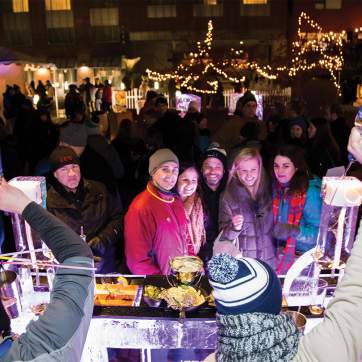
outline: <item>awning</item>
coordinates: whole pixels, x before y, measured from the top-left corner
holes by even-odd
[[[38,56],[35,56],[19,52],[9,48],[5,47],[0,47],[0,63],[3,64],[9,64],[13,63],[24,64],[28,63],[37,64],[43,64],[47,63],[45,59]]]

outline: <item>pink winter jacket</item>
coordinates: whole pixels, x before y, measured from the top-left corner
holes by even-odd
[[[131,204],[125,217],[125,249],[126,259],[128,267],[133,274],[169,274],[169,262],[170,258],[187,254],[187,246],[188,235],[187,222],[183,205],[180,199],[175,197],[173,202],[168,202],[174,198],[170,195],[161,193],[150,181],[146,189],[135,198]]]

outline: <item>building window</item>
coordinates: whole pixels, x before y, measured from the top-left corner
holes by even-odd
[[[29,14],[25,13],[3,13],[3,25],[6,30],[3,34],[5,38],[7,44],[11,45],[26,46],[31,45],[31,30],[29,18]]]
[[[73,43],[75,38],[74,29],[74,19],[72,11],[46,11],[46,20],[48,36],[48,40],[49,44],[69,43]]]
[[[67,10],[71,10],[71,0],[45,0],[45,7],[47,11],[56,11]]]
[[[271,11],[270,10],[270,3],[266,3],[264,4],[241,4],[240,7],[240,15],[243,16],[257,17],[262,16],[270,16]]]
[[[204,0],[204,5],[217,5],[217,0]]]
[[[150,5],[148,6],[147,7],[147,14],[148,18],[169,18],[176,17],[176,5]]]
[[[268,0],[243,0],[243,4],[246,5],[260,5],[267,4],[268,2]]]
[[[223,16],[223,5],[221,4],[214,5],[194,4],[193,7],[193,16],[196,17],[219,17]]]
[[[119,12],[118,8],[94,8],[90,10],[90,23],[91,27],[92,37],[96,42],[120,42]]]
[[[183,36],[186,37],[191,34],[188,33],[190,32],[181,32],[161,31],[146,31],[142,32],[131,32],[130,35],[130,40],[133,41],[157,41],[161,40],[161,41],[174,39],[175,37],[179,37]]]
[[[29,12],[29,4],[28,0],[12,0],[12,11],[15,13],[25,13]]]
[[[342,8],[342,0],[316,0],[315,3],[315,8],[319,10],[329,9],[332,10],[338,10]]]

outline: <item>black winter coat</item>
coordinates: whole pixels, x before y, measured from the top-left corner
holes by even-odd
[[[86,236],[86,241],[89,242],[95,237],[99,237],[99,242],[98,246],[92,248],[93,254],[101,260],[97,264],[97,273],[106,273],[119,271],[119,261],[124,252],[121,243],[123,239],[123,218],[121,214],[119,206],[114,204],[104,185],[98,182],[83,179],[79,185],[76,193],[68,192],[57,180],[49,190],[47,196],[47,208],[52,214],[56,216],[77,233],[81,234],[81,227],[83,227],[83,232]]]
[[[227,186],[220,198],[219,215],[219,228],[224,230],[221,240],[233,240],[238,237],[239,247],[244,257],[258,258],[266,262],[274,268],[276,267],[276,249],[272,235],[273,223],[271,185],[264,171],[263,170],[258,191],[257,190],[255,201],[251,196],[249,192],[240,182],[236,177]],[[241,214],[244,218],[244,222],[241,231],[234,230],[231,219],[235,214]]]

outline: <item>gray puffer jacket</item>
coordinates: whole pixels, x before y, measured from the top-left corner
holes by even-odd
[[[257,258],[266,262],[274,268],[276,267],[276,248],[273,241],[272,231],[273,225],[271,186],[264,170],[263,169],[258,192],[257,190],[255,201],[252,197],[250,193],[240,182],[237,178],[232,179],[221,196],[219,210],[219,228],[224,230],[221,239],[232,241],[238,237],[239,243],[239,247],[245,257]],[[240,214],[244,216],[244,222],[241,231],[234,230],[231,219],[235,214]]]

